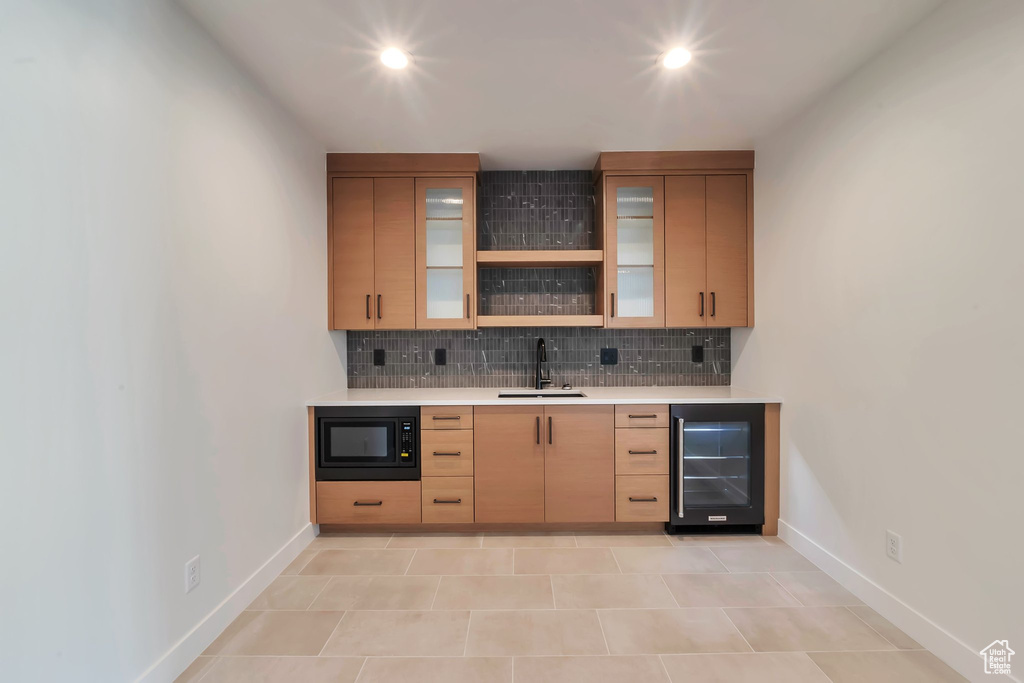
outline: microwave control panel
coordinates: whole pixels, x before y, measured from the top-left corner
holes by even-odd
[[[402,420],[400,424],[401,433],[400,438],[400,448],[401,446],[400,456],[403,460],[411,458],[415,451],[415,436],[414,421]]]

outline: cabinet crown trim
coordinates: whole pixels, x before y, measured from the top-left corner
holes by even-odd
[[[457,173],[476,174],[481,170],[479,153],[327,153],[326,163],[327,173],[364,173],[368,174],[402,172],[410,175],[440,173]]]
[[[724,150],[720,151],[645,151],[601,152],[594,168],[595,179],[602,173],[621,171],[701,171],[724,170],[748,170],[754,168],[754,150]]]

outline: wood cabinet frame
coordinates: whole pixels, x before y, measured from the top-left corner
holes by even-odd
[[[476,287],[476,203],[475,182],[473,178],[416,178],[416,329],[475,329],[479,296]],[[462,189],[463,197],[462,236],[463,263],[462,268],[464,308],[464,316],[460,318],[427,318],[426,216],[426,193],[428,189],[449,189]]]

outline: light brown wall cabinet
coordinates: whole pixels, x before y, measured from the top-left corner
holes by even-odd
[[[332,231],[331,236],[331,329],[411,329],[415,327],[415,191],[413,178],[333,178],[331,186]]]
[[[478,155],[446,154],[328,154],[328,329],[468,329],[476,326],[475,295],[475,180],[479,165]]]
[[[673,176],[665,178],[665,223],[666,267],[666,327],[742,327],[748,325],[748,218],[747,175],[710,175],[706,176]]]
[[[602,207],[606,249],[604,286],[606,327],[740,327],[753,325],[753,299],[752,152],[627,152],[602,154],[595,171],[598,196],[603,196]]]

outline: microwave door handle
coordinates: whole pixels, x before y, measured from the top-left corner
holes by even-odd
[[[677,511],[680,518],[684,518],[684,426],[685,420],[678,417],[677,424],[677,460],[678,482],[678,507]]]

